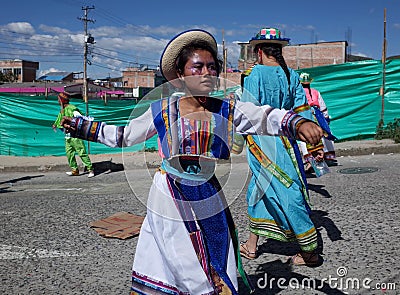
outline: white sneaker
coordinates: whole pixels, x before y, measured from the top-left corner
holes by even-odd
[[[95,176],[93,169],[92,171],[89,171],[88,178],[91,178]]]
[[[74,171],[69,171],[65,173],[69,176],[78,176],[79,175],[79,171],[77,170],[72,170]]]

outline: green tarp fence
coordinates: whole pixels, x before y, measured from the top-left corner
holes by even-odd
[[[58,156],[65,155],[64,134],[61,130],[53,131],[52,125],[56,119],[60,109],[56,96],[49,96],[46,100],[46,96],[25,96],[9,94],[0,94],[0,155],[27,156],[46,156],[51,155]],[[142,113],[148,108],[150,101],[144,101],[138,104],[131,100],[109,100],[105,106],[103,100],[89,100],[88,107],[90,116],[93,116],[96,120],[105,122],[116,125],[126,125],[130,117],[137,116]],[[128,152],[149,149],[156,149],[157,145],[157,139],[153,138],[143,144],[139,144],[128,148],[111,148],[99,143],[90,142],[88,147],[91,154],[112,153]],[[76,105],[83,115],[86,113],[86,104],[80,99],[71,99],[70,103]]]
[[[383,65],[381,61],[373,60],[368,61],[349,63],[311,68],[299,70],[299,73],[303,71],[310,73],[314,79],[310,86],[319,90],[328,108],[328,112],[332,118],[330,126],[334,134],[338,137],[340,141],[360,139],[372,139],[376,132],[376,128],[381,118],[382,106],[382,96],[379,92],[383,82]],[[391,122],[396,118],[400,118],[400,60],[390,60],[386,62],[385,89],[383,113],[384,124]]]
[[[372,60],[366,61],[303,69],[298,72],[306,71],[314,77],[312,86],[320,91],[328,107],[329,114],[332,118],[330,126],[333,132],[341,141],[359,139],[373,139],[382,113],[382,98],[380,92],[382,84],[382,73],[383,67],[380,61]],[[60,131],[54,132],[51,127],[60,109],[56,97],[30,96],[0,93],[0,155],[29,156],[65,155],[64,146],[64,134]],[[106,106],[102,100],[89,100],[89,114],[99,121],[103,121],[109,124],[124,125],[128,122],[130,117],[134,117],[144,112],[149,106],[150,100],[143,100],[138,104],[130,100],[109,100]],[[400,117],[400,60],[391,60],[386,63],[386,76],[384,104],[384,123],[386,124]],[[90,143],[90,154],[111,153],[118,153],[123,150],[119,148],[110,148],[98,143]],[[157,139],[154,137],[144,144],[122,149],[126,152],[157,148]],[[84,102],[78,99],[72,99],[71,103],[75,104],[84,114],[86,110],[86,106]]]

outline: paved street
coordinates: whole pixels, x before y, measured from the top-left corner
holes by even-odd
[[[91,222],[124,210],[144,216],[146,196],[154,169],[140,168],[124,163],[126,171],[101,171],[95,178],[89,179],[84,175],[68,179],[62,171],[39,172],[18,172],[0,173],[0,220],[2,227],[0,234],[0,294],[128,294],[130,282],[130,273],[137,237],[125,240],[103,238],[87,225]],[[309,178],[311,201],[313,205],[313,219],[319,231],[324,264],[318,268],[292,267],[286,263],[288,257],[298,250],[295,244],[284,244],[269,240],[263,240],[260,246],[261,256],[253,261],[243,260],[244,266],[257,289],[255,294],[400,294],[400,249],[398,245],[400,238],[400,212],[399,208],[400,186],[400,154],[348,156],[339,158],[339,166],[330,168],[332,172],[320,178]],[[247,165],[235,160],[230,163],[222,163],[216,172],[222,183],[242,241],[247,238],[247,222],[244,192],[248,172]],[[374,290],[375,286],[386,287],[384,291]],[[248,294],[242,287],[241,294]]]

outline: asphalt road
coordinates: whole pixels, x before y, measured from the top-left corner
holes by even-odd
[[[145,201],[154,168],[146,169],[126,166],[124,171],[104,172],[89,180],[85,175],[71,178],[59,171],[47,172],[24,172],[0,173],[0,220],[2,228],[0,232],[0,294],[129,294],[130,274],[137,238],[123,240],[100,237],[88,224],[92,221],[107,217],[117,212],[126,211],[141,215],[145,214]],[[399,208],[400,186],[400,154],[353,156],[339,158],[339,166],[331,167],[331,173],[319,178],[308,178],[313,209],[312,217],[318,229],[320,240],[320,250],[324,258],[323,266],[315,268],[289,266],[287,258],[298,251],[296,244],[284,244],[269,240],[261,240],[260,248],[261,256],[253,261],[243,260],[244,266],[257,289],[255,294],[400,294],[400,246],[400,212]],[[242,241],[247,238],[247,222],[244,192],[248,173],[247,165],[240,163],[221,164],[217,171],[223,186]],[[245,289],[241,288],[241,294],[247,294]]]

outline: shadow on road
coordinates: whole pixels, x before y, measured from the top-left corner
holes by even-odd
[[[342,236],[340,235],[342,234],[340,230],[332,220],[328,217],[328,213],[326,211],[318,210],[313,210],[311,214],[311,218],[318,232],[323,228],[325,229],[330,240],[334,242],[334,241],[343,240]]]
[[[33,176],[26,176],[9,180],[3,181],[4,182],[0,182],[0,185],[7,184],[8,184],[11,186],[4,188],[0,187],[0,193],[7,193],[15,191],[8,188],[12,187],[12,184],[16,183],[20,181],[22,181],[29,180],[35,178],[42,177],[45,175],[35,175]]]
[[[326,186],[322,185],[317,185],[308,183],[307,185],[308,189],[313,191],[321,195],[326,198],[330,198],[332,197],[328,191],[324,188]]]
[[[1,182],[0,181],[0,185],[2,184],[11,183],[15,183],[20,181],[29,180],[35,178],[42,177],[45,175],[36,175],[34,176],[26,176],[22,177],[9,180]]]
[[[93,163],[93,168],[96,175],[103,174],[105,174],[113,172],[123,171],[124,169],[124,168],[123,164],[118,163],[118,164],[111,161],[103,161],[101,162],[97,162]]]
[[[303,275],[296,272],[296,268],[304,266],[294,266],[290,264],[289,257],[299,252],[300,248],[297,243],[291,243],[276,241],[278,240],[269,239],[259,246],[258,250],[260,254],[268,253],[288,256],[288,260],[283,263],[280,259],[264,263],[260,263],[254,274],[249,276],[251,281],[256,289],[253,295],[270,294],[277,294],[287,289],[296,288],[295,286],[304,290],[304,294],[314,290],[330,295],[341,294],[347,294],[335,288],[328,284],[326,280],[321,280]],[[333,241],[343,240],[341,231],[329,217],[327,212],[320,210],[313,210],[311,214],[311,218],[317,230],[318,247],[317,252],[323,256],[323,240],[320,232],[323,228],[325,230],[329,239]],[[239,277],[239,284],[240,294],[248,294],[243,282]]]
[[[342,294],[347,294],[327,284],[327,280],[323,280],[314,278],[300,274],[295,271],[299,266],[293,266],[289,263],[285,263],[279,260],[272,261],[260,264],[257,268],[254,275],[249,276],[250,280],[255,288],[254,295],[279,294],[280,292],[292,289],[293,291],[297,290],[304,294],[309,294],[310,291],[313,292],[312,290],[321,292],[325,294],[333,295]],[[240,277],[239,280],[239,290],[241,290],[240,294],[249,294],[246,287]]]
[[[317,237],[318,245],[317,252],[322,255],[324,254],[324,242],[320,233],[321,229],[325,229],[326,232],[328,237],[332,242],[340,240],[344,240],[341,235],[342,234],[340,230],[335,224],[329,217],[327,217],[328,213],[324,211],[320,210],[313,210],[310,216],[317,230]]]

